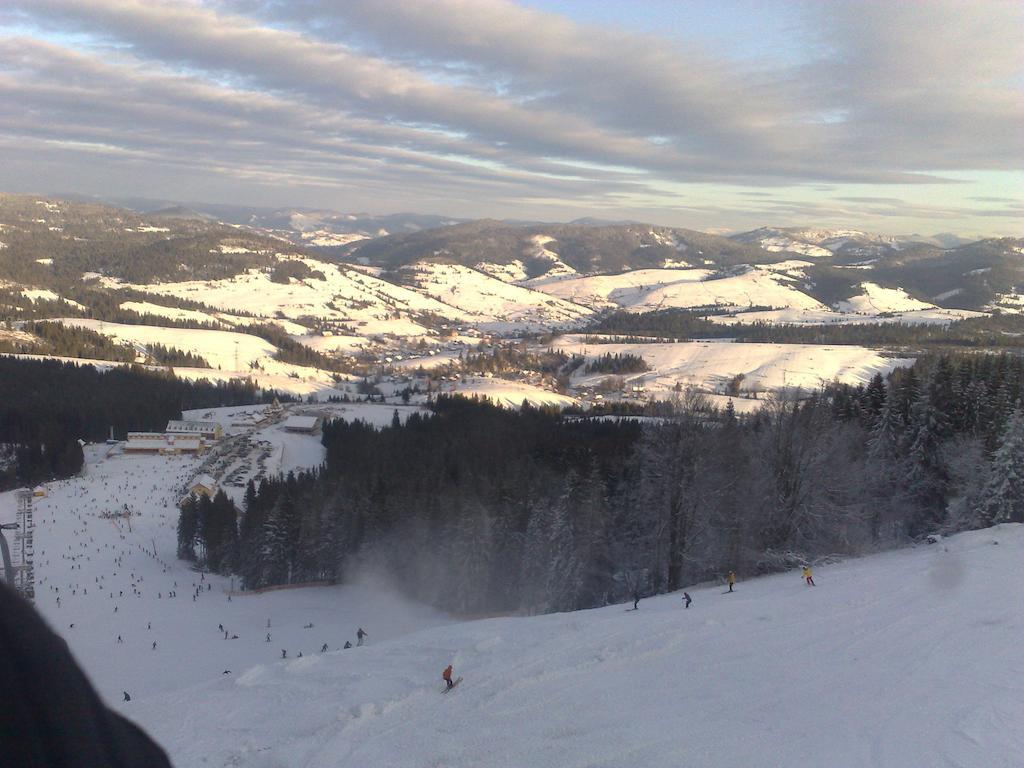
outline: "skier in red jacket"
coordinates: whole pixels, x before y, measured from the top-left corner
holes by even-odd
[[[445,681],[447,685],[447,690],[453,689],[454,684],[452,679],[453,667],[450,663],[443,672],[442,676]]]

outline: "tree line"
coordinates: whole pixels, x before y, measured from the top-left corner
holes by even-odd
[[[951,347],[1018,348],[1024,345],[1024,317],[1008,314],[963,319],[948,324],[862,323],[841,323],[818,325],[803,325],[757,322],[715,323],[704,313],[675,308],[642,313],[616,312],[595,322],[587,330],[590,334],[586,339],[586,343],[641,343],[686,341],[698,338],[731,338],[741,342],[758,343],[882,345],[913,347]]]

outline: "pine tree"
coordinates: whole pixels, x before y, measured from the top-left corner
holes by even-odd
[[[880,414],[883,407],[887,399],[887,388],[881,373],[876,373],[865,390],[864,397],[864,405],[865,409],[871,418],[877,418]]]
[[[289,532],[294,514],[294,504],[286,487],[278,497],[274,505],[268,514],[264,523],[262,533],[262,560],[259,579],[260,585],[292,583],[293,566]]]
[[[178,544],[178,558],[194,562],[196,558],[195,549],[195,542],[199,524],[196,496],[190,495],[182,504],[177,530]]]
[[[548,609],[546,592],[548,571],[550,563],[551,542],[547,533],[551,529],[552,511],[550,503],[545,500],[534,504],[530,510],[528,523],[524,537],[521,598],[523,609],[543,612]]]
[[[568,494],[564,494],[556,503],[552,512],[551,525],[548,535],[550,546],[550,560],[547,570],[545,591],[550,609],[554,611],[565,611],[574,610],[579,607],[578,601],[583,585],[583,567],[578,556],[578,552],[569,512]]]
[[[1019,405],[1007,422],[1001,437],[999,446],[992,459],[990,476],[983,493],[979,513],[980,521],[987,525],[992,525],[1007,522],[1024,522],[1024,413]]]
[[[883,398],[879,413],[871,431],[868,443],[868,456],[874,461],[883,463],[890,462],[897,457],[899,445],[899,419],[895,406],[895,398],[890,390]]]

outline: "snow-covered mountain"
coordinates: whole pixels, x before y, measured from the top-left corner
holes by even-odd
[[[846,230],[766,228],[728,238],[688,230],[631,223],[516,224],[491,220],[450,224],[434,219],[404,221],[398,234],[368,226],[371,217],[296,209],[261,213],[257,222],[232,223],[188,210],[161,208],[145,213],[91,204],[0,194],[0,314],[14,325],[0,334],[5,351],[62,356],[25,326],[30,320],[55,319],[133,347],[136,362],[152,364],[154,347],[174,348],[203,359],[209,368],[176,366],[179,375],[221,380],[241,375],[294,394],[337,394],[333,385],[349,376],[380,375],[411,358],[441,365],[496,337],[582,330],[612,312],[688,311],[722,324],[749,323],[828,325],[886,323],[943,325],[995,311],[1017,314],[1024,310],[1024,239],[990,239],[950,249]]]

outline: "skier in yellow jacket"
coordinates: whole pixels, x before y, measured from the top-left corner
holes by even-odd
[[[812,571],[810,566],[804,566],[802,573],[804,579],[807,585],[811,586],[815,586],[813,579]]]

